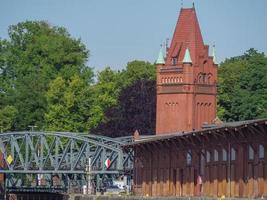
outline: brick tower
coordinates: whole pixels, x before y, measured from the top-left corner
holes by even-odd
[[[209,56],[209,46],[204,44],[194,6],[191,8],[182,8],[180,14],[173,36],[170,46],[166,51],[166,58],[161,48],[156,64],[157,64],[157,101],[156,134],[172,133],[176,132],[189,131],[201,129],[203,123],[210,123],[216,118],[216,98],[217,66],[214,50],[213,52],[213,56]]]

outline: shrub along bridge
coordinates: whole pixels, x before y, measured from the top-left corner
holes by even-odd
[[[104,180],[111,179],[123,175],[130,176],[133,166],[133,157],[132,152],[123,153],[122,146],[131,142],[134,138],[130,137],[112,138],[102,136],[76,133],[56,132],[30,132],[12,132],[0,134],[0,148],[1,154],[0,173],[4,174],[3,179],[3,186],[6,193],[33,192],[47,192],[52,193],[67,192],[71,192],[79,190],[84,186],[100,189]]]

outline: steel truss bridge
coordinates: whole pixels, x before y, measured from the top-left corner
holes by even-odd
[[[86,185],[92,185],[95,189],[100,189],[103,184],[104,180],[108,180],[119,176],[126,175],[130,176],[133,168],[133,156],[132,152],[123,152],[122,146],[131,142],[134,138],[130,137],[112,138],[102,136],[78,133],[56,132],[35,132],[28,131],[24,132],[12,132],[0,134],[0,173],[4,174],[5,178],[4,188],[9,192],[78,192]],[[108,158],[111,166],[104,165]]]

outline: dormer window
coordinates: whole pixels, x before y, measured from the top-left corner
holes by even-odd
[[[172,64],[175,65],[177,64],[177,57],[173,57],[172,60]]]

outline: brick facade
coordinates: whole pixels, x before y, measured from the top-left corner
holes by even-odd
[[[171,44],[167,51],[165,60],[165,64],[157,64],[157,105],[156,128],[156,133],[160,134],[196,130],[200,129],[204,122],[210,123],[216,118],[216,101],[217,65],[213,62],[213,57],[209,56],[209,46],[204,45],[195,10],[194,8],[188,9],[181,9],[180,15],[177,23]],[[187,63],[183,62],[186,49],[188,49],[190,53],[191,63]]]

